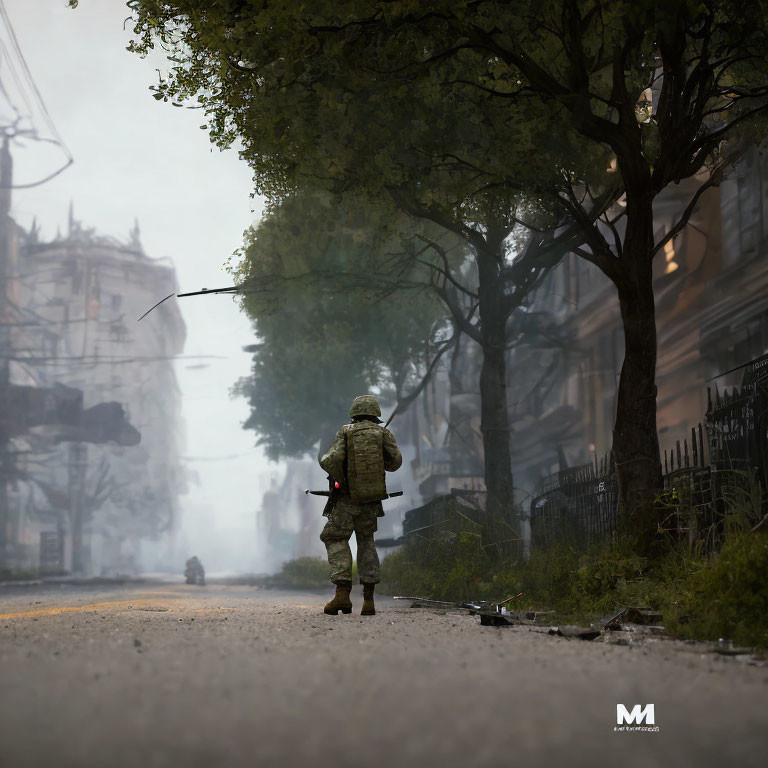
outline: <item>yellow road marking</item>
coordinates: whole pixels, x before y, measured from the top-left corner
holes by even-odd
[[[185,595],[177,592],[159,591],[143,590],[136,592],[134,601],[146,601],[148,599],[159,598],[159,597],[172,599],[177,601],[186,600],[189,598]],[[131,602],[129,599],[127,602]]]
[[[128,605],[132,607],[142,607],[158,602],[154,600],[127,600],[96,603],[74,606],[63,606],[44,609],[37,609],[0,614],[0,619],[8,619],[28,617],[49,616],[70,612],[81,612]]]

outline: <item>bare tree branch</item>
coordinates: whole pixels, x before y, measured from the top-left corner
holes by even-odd
[[[403,413],[412,404],[425,388],[442,356],[451,346],[455,347],[458,343],[459,334],[455,334],[451,338],[442,343],[441,347],[436,354],[422,379],[413,391],[403,398],[399,397],[395,408],[385,425],[388,426],[396,415]]]

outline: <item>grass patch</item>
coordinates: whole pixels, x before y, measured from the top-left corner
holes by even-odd
[[[709,640],[726,639],[741,645],[768,648],[768,530],[750,531],[754,515],[730,515],[719,552],[712,554],[691,550],[686,543],[667,542],[661,555],[651,560],[635,555],[628,545],[603,546],[584,553],[567,541],[532,553],[528,562],[500,563],[487,556],[475,537],[459,535],[431,541],[415,540],[383,560],[381,591],[393,594],[419,596],[442,600],[463,601],[472,599],[498,601],[523,591],[514,605],[522,609],[555,610],[559,621],[584,624],[615,613],[628,605],[662,612],[664,625],[672,636]]]
[[[302,557],[284,563],[280,572],[270,578],[270,586],[300,589],[312,589],[328,587],[331,583],[331,567],[324,558],[316,557]],[[354,585],[358,580],[357,563],[353,563],[352,579]]]
[[[22,581],[35,580],[40,578],[40,574],[37,570],[29,569],[5,569],[0,571],[0,581]],[[60,574],[51,574],[55,576]]]
[[[329,584],[331,571],[330,566],[324,559],[317,557],[302,557],[284,563],[280,572],[274,575],[273,580],[274,585],[290,588],[320,588]]]
[[[740,645],[752,645],[763,648],[768,647],[768,533],[760,531],[755,533],[743,532],[731,534],[723,546],[717,558],[705,564],[693,573],[686,584],[688,588],[684,604],[685,610],[680,618],[680,631],[699,639],[727,638]]]

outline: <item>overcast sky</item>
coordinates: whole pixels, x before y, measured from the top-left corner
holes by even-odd
[[[66,229],[69,203],[73,201],[75,218],[102,234],[125,238],[137,217],[145,252],[153,258],[170,257],[175,264],[181,290],[195,290],[232,284],[222,265],[242,240],[242,231],[260,216],[260,201],[251,198],[251,172],[233,150],[222,153],[210,143],[199,111],[176,108],[153,99],[148,87],[158,79],[154,69],[163,65],[159,57],[144,60],[124,50],[131,37],[124,0],[82,0],[75,11],[66,7],[66,0],[3,0],[34,81],[59,132],[74,157],[74,164],[53,180],[34,189],[14,191],[12,216],[25,227],[36,217],[45,240]],[[244,400],[231,400],[228,390],[239,377],[248,373],[250,358],[241,348],[254,340],[250,325],[229,296],[178,299],[187,328],[186,356],[217,354],[226,359],[177,361],[187,435],[185,454],[190,458],[235,456],[208,462],[189,460],[188,467],[198,472],[200,482],[183,501],[192,547],[216,537],[211,556],[214,571],[222,566],[231,541],[239,544],[231,563],[238,568],[257,567],[251,547],[254,511],[260,504],[253,476],[262,469],[275,470],[254,447],[254,434],[240,428],[249,411]]]

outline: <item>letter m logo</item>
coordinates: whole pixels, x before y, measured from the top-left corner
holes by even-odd
[[[635,704],[630,713],[623,704],[617,704],[617,724],[620,725],[642,724],[644,722],[648,725],[654,725],[655,721],[654,704],[649,704],[644,707]]]

